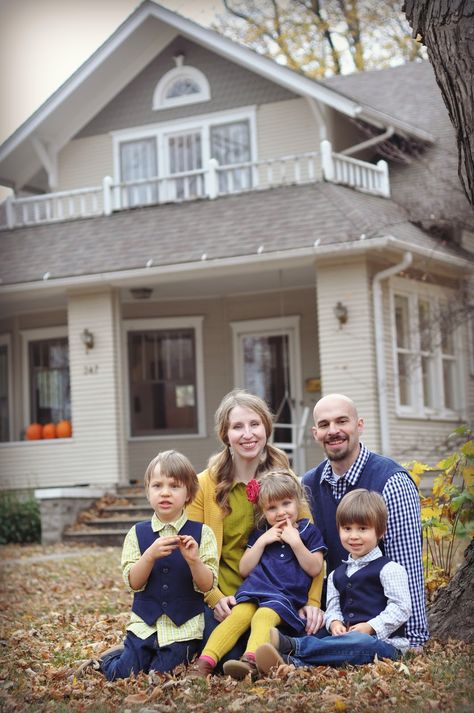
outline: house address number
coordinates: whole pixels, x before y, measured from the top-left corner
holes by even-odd
[[[98,364],[94,364],[96,365],[84,365],[84,375],[90,375],[95,374],[98,372],[99,368]]]

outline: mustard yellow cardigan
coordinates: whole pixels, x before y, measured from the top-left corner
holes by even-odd
[[[213,531],[217,540],[218,554],[219,560],[222,552],[223,534],[223,524],[224,516],[215,499],[216,481],[210,470],[207,469],[198,475],[199,489],[195,499],[185,508],[190,519],[207,524]],[[322,587],[324,576],[324,567],[319,575],[313,579],[313,583],[308,594],[308,604],[320,607]],[[205,599],[208,605],[213,608],[224,595],[216,586],[206,594]],[[309,518],[313,521],[311,514],[306,506],[299,514],[299,518]]]

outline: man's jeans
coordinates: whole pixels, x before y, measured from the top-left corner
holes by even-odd
[[[291,638],[295,645],[295,650],[289,657],[289,662],[297,667],[322,665],[337,666],[348,664],[356,665],[369,663],[374,660],[375,654],[379,658],[397,659],[400,655],[397,649],[390,644],[379,640],[374,636],[354,631],[339,636],[323,635]]]

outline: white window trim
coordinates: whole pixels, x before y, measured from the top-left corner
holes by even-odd
[[[8,382],[7,386],[8,396],[8,441],[12,442],[13,416],[13,384],[12,361],[12,357],[11,336],[8,334],[0,334],[0,345],[7,347],[7,360]]]
[[[413,391],[413,406],[401,405],[399,401],[397,342],[395,319],[395,295],[405,296],[409,301],[409,315],[410,329],[418,343],[419,337],[419,330],[415,328],[414,317],[417,312],[414,306],[418,304],[418,298],[425,299],[437,305],[448,300],[454,296],[454,291],[431,285],[427,286],[419,283],[409,283],[405,280],[398,278],[391,278],[389,292],[390,304],[391,344],[393,370],[394,390],[397,416],[403,418],[413,418],[429,420],[449,420],[458,421],[464,417],[466,411],[465,396],[465,390],[462,385],[465,371],[465,361],[463,357],[461,327],[457,327],[453,334],[454,352],[456,359],[457,370],[455,386],[456,390],[455,399],[457,406],[456,410],[438,407],[433,409],[424,406],[423,401],[421,366],[419,343],[415,344],[414,349],[417,361],[412,387]],[[442,373],[438,373],[434,384],[436,391],[435,397],[440,398],[439,391],[442,387]],[[438,371],[443,364],[438,352],[436,359],[436,367]]]
[[[158,152],[158,159],[157,164],[160,177],[165,176],[167,161],[164,148],[167,136],[183,132],[200,131],[202,136],[203,166],[205,170],[210,159],[210,130],[212,126],[243,121],[249,121],[251,153],[251,161],[258,161],[257,146],[256,106],[247,106],[236,110],[227,110],[179,119],[123,130],[111,132],[113,144],[113,160],[114,182],[119,183],[121,179],[120,164],[120,143],[149,138],[155,138]]]
[[[26,428],[31,422],[30,397],[30,378],[28,354],[29,347],[29,343],[33,341],[43,340],[64,337],[68,338],[68,329],[66,325],[59,327],[50,327],[27,330],[22,330],[20,333],[22,340],[22,362],[23,384],[23,408],[24,420],[23,427]]]
[[[208,101],[211,99],[211,95],[209,83],[204,73],[200,70],[192,66],[184,65],[173,68],[160,79],[155,88],[153,96],[153,102],[152,106],[153,110],[161,110],[169,108]],[[198,85],[201,90],[197,93],[169,98],[166,97],[166,91],[171,84],[181,78],[186,79],[190,79]]]
[[[144,441],[182,440],[207,437],[204,380],[203,339],[203,315],[193,317],[149,318],[123,320],[122,338],[123,368],[123,379],[125,395],[125,407],[127,435],[128,440],[135,442]],[[189,328],[194,330],[196,355],[196,388],[198,432],[191,434],[168,434],[148,436],[131,436],[131,430],[128,345],[128,331],[142,331],[166,329],[177,329],[179,328]]]

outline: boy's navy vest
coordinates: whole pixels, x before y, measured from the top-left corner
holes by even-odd
[[[320,484],[321,476],[327,461],[323,461],[320,465],[310,470],[303,476],[302,483],[310,489],[310,504],[315,524],[319,527],[325,543],[328,548],[326,560],[328,574],[341,564],[343,560],[347,559],[347,553],[342,546],[336,524],[336,510],[339,503],[333,496],[330,484],[325,480]],[[349,485],[346,493],[356,488],[363,488],[381,493],[388,479],[397,472],[406,472],[402,466],[389,458],[370,452],[368,459],[355,486]],[[383,542],[378,544],[384,553]]]
[[[379,615],[387,607],[387,601],[380,578],[380,573],[383,567],[392,560],[383,556],[369,562],[349,577],[346,575],[347,565],[343,564],[335,569],[333,575],[333,582],[340,596],[340,606],[346,626],[368,621]],[[405,636],[405,625],[390,636]]]
[[[132,611],[140,617],[150,626],[154,626],[157,619],[165,613],[178,627],[204,611],[204,602],[203,595],[195,591],[189,566],[179,550],[174,550],[171,555],[156,560],[144,591],[135,592],[132,607]],[[136,533],[141,554],[161,535],[152,530],[151,521],[147,520],[136,524]],[[180,535],[191,535],[200,545],[202,529],[202,523],[187,520],[179,532]]]

